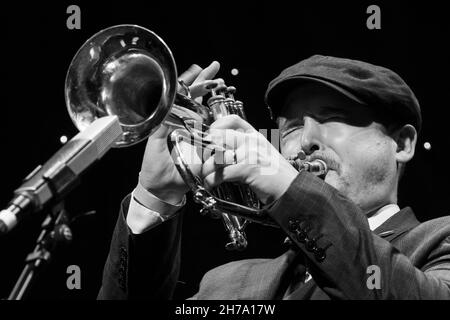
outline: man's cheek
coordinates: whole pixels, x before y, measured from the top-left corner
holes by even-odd
[[[363,173],[364,169],[361,165],[365,160],[364,157],[355,153],[355,150],[350,150],[346,153],[343,153],[340,158],[338,170],[330,170],[326,177],[326,181],[330,181],[330,184],[333,184],[337,189],[342,191],[347,190],[352,186],[358,185],[359,179]]]
[[[384,154],[380,154],[378,157],[374,155],[370,162],[367,162],[367,165],[363,173],[364,180],[371,184],[375,185],[382,184],[388,179],[391,174],[392,168],[392,164],[389,157]]]

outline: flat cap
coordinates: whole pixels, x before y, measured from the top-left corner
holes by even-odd
[[[376,108],[390,120],[412,125],[420,132],[422,120],[419,102],[410,88],[398,74],[386,68],[361,61],[320,55],[315,55],[281,71],[279,76],[270,82],[266,91],[265,98],[266,103],[269,108],[274,119],[278,116],[289,91],[307,81],[319,82],[339,91],[357,102]]]

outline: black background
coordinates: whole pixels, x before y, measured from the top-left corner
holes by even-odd
[[[350,2],[297,1],[268,3],[256,2],[238,2],[180,3],[168,1],[74,2],[63,1],[26,3],[18,1],[2,8],[2,22],[6,24],[6,36],[2,36],[2,87],[0,193],[0,205],[5,206],[24,177],[39,164],[43,163],[61,147],[60,136],[73,137],[77,132],[66,111],[63,88],[66,71],[75,52],[94,33],[109,26],[126,23],[141,25],[152,30],[164,39],[173,52],[179,71],[184,70],[193,63],[204,66],[217,59],[222,66],[219,76],[238,88],[237,97],[244,101],[249,121],[256,128],[275,128],[263,103],[263,96],[267,83],[286,67],[314,54],[330,55],[363,60],[390,68],[400,74],[412,88],[421,103],[424,121],[415,156],[401,183],[399,197],[400,206],[411,206],[421,221],[447,214],[447,178],[448,121],[445,115],[448,107],[448,23],[440,13],[445,13],[443,8],[429,2],[412,3]],[[103,264],[106,258],[121,199],[135,187],[145,143],[124,149],[113,149],[83,177],[81,185],[68,196],[65,206],[72,216],[95,209],[96,215],[78,219],[73,226],[74,242],[56,256],[52,264],[40,277],[30,296],[34,299],[94,299],[100,286]],[[243,253],[225,251],[226,234],[220,222],[199,215],[197,206],[190,202],[184,228],[181,282],[178,297],[192,296],[202,275],[212,267],[237,259],[257,257],[274,257],[283,251],[283,235],[277,230],[255,225],[248,227],[249,248]],[[39,220],[36,216],[0,240],[0,298],[8,295],[21,271],[26,254],[31,250],[39,229]],[[67,290],[66,285],[66,267],[73,264],[81,266],[82,290]],[[382,30],[368,30],[366,26],[366,7],[377,3],[381,8]],[[77,4],[81,9],[81,30],[67,30],[67,6]],[[428,151],[423,148],[424,142],[430,142],[433,148]],[[239,70],[237,77],[230,74],[232,67]]]

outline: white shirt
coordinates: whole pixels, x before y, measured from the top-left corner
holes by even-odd
[[[173,217],[175,213],[185,205],[186,201],[186,196],[184,196],[181,202],[175,205],[166,202],[154,195],[138,183],[137,187],[133,190],[126,220],[129,227],[134,234],[140,234],[148,230]]]
[[[368,221],[371,232],[380,226],[391,217],[401,210],[397,204],[388,204],[378,210],[375,214],[368,218]]]

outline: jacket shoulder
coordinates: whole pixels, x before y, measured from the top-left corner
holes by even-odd
[[[407,253],[414,261],[416,259],[421,260],[425,257],[448,255],[450,255],[450,215],[426,221],[421,223],[407,233],[400,241],[403,248],[403,252]]]
[[[431,220],[425,221],[421,223],[416,227],[412,229],[413,233],[417,228],[417,231],[425,232],[429,232],[432,234],[446,236],[444,235],[450,236],[450,216],[444,216],[442,217],[436,218]]]

